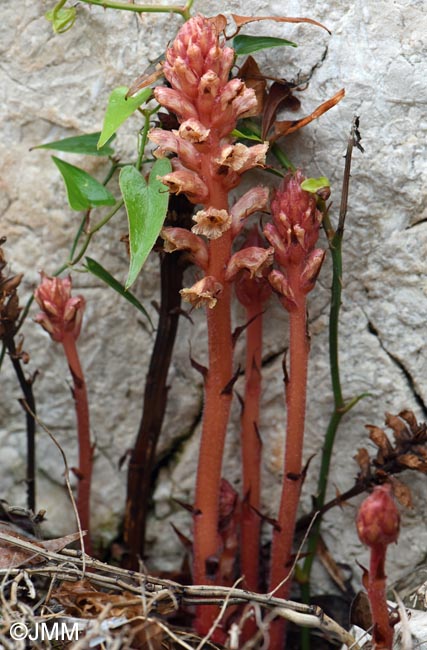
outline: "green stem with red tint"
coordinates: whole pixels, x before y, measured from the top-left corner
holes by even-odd
[[[65,353],[73,380],[73,392],[77,421],[79,462],[78,467],[78,477],[77,508],[82,529],[88,531],[85,540],[85,550],[88,554],[92,554],[92,550],[90,530],[90,498],[93,463],[93,447],[91,443],[88,399],[86,385],[83,372],[77,350],[75,338],[72,333],[65,332],[62,342]]]

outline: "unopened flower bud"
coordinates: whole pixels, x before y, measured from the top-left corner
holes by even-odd
[[[310,292],[313,288],[323,263],[325,256],[325,251],[319,249],[315,249],[310,254],[305,263],[301,276],[301,288],[306,293]]]
[[[223,287],[213,276],[207,276],[189,288],[182,289],[180,293],[183,299],[187,302],[191,303],[194,308],[199,308],[203,306],[206,306],[211,309],[215,307],[218,297],[222,291]]]
[[[400,516],[394,499],[391,493],[391,485],[385,484],[374,488],[373,492],[364,500],[359,508],[356,522],[358,534],[361,541],[369,547],[380,546],[384,546],[397,541],[399,533],[400,523]]]
[[[289,285],[288,281],[285,276],[279,270],[274,270],[269,274],[268,278],[272,288],[279,296],[279,298],[284,307],[289,311],[294,310],[297,306],[294,293]]]
[[[34,294],[36,300],[42,311],[35,317],[35,321],[39,323],[51,336],[54,341],[62,341],[66,333],[71,333],[75,340],[78,338],[80,332],[85,302],[82,296],[71,297],[71,277],[62,279],[54,277],[50,277],[42,273],[42,282],[36,290]]]
[[[211,207],[207,209],[199,211],[193,216],[193,220],[197,223],[192,228],[192,232],[198,235],[203,235],[212,240],[221,237],[223,233],[230,229],[232,220],[231,215],[224,209],[220,210]]]

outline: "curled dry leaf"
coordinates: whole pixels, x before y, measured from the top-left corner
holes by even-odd
[[[325,30],[330,34],[331,34],[330,30],[322,24],[314,20],[309,18],[299,17],[290,17],[268,16],[243,16],[235,14],[230,14],[235,22],[237,30],[233,36],[237,34],[243,26],[247,24],[252,22],[267,21],[282,22],[287,23],[306,23],[314,25],[319,27]]]
[[[345,96],[345,90],[341,89],[331,98],[320,105],[309,115],[298,120],[292,120],[276,121],[274,124],[275,133],[269,141],[274,142],[279,138],[283,136],[288,135],[298,130],[318,118],[338,103]]]
[[[257,109],[255,115],[260,115],[263,111],[267,84],[265,78],[261,72],[255,60],[252,56],[248,56],[245,62],[241,67],[239,71],[238,77],[244,81],[247,88],[252,88],[255,93],[257,101]]]

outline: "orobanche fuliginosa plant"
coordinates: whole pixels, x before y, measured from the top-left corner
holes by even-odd
[[[303,85],[265,77],[251,55],[238,68],[237,57],[270,47],[295,45],[285,39],[239,35],[245,24],[267,20],[323,26],[306,18],[232,16],[237,28],[233,37],[226,37],[226,17],[191,16],[192,0],[183,7],[144,7],[134,3],[81,1],[127,11],[173,11],[186,20],[155,70],[142,75],[131,88],[119,87],[112,92],[101,133],[79,136],[38,146],[73,153],[106,156],[112,164],[103,184],[71,163],[53,157],[65,183],[71,208],[83,214],[68,261],[51,276],[44,273],[34,296],[41,310],[34,318],[64,350],[71,373],[77,424],[78,453],[76,514],[86,534],[85,553],[98,553],[96,530],[90,527],[90,497],[96,446],[90,427],[88,391],[75,341],[84,336],[84,297],[71,295],[71,277],[58,277],[75,269],[92,273],[128,301],[152,325],[148,312],[130,290],[152,250],[159,256],[160,300],[151,361],[148,366],[140,427],[129,456],[127,492],[121,547],[124,555],[119,579],[138,594],[145,583],[159,616],[183,606],[179,617],[197,633],[186,636],[181,646],[202,648],[201,636],[213,647],[282,649],[286,645],[286,620],[318,629],[352,648],[359,647],[350,634],[310,602],[310,570],[319,547],[322,513],[356,495],[375,488],[360,507],[356,525],[361,541],[371,549],[371,563],[364,580],[373,617],[373,647],[392,650],[394,622],[387,607],[384,566],[387,545],[397,540],[400,520],[392,490],[399,502],[410,506],[410,491],[393,476],[406,468],[427,473],[427,431],[408,410],[386,418],[395,438],[394,446],[381,428],[369,426],[370,438],[379,450],[372,460],[365,448],[358,451],[359,474],[350,490],[326,503],[326,489],[335,436],[340,420],[363,395],[345,402],[341,388],[338,355],[338,326],[342,286],[342,243],[353,146],[361,149],[358,117],[354,119],[346,154],[343,193],[337,229],[331,225],[328,178],[309,178],[286,157],[278,141],[316,119],[343,99],[342,90],[303,119],[278,120],[278,110],[298,110],[300,101],[293,92]],[[189,303],[187,318],[196,318],[199,307],[207,317],[207,367],[191,359],[192,366],[202,373],[204,391],[202,424],[193,504],[183,504],[192,515],[192,540],[176,531],[193,558],[186,586],[163,578],[141,578],[147,515],[155,476],[156,450],[167,402],[169,370],[180,316],[185,312],[180,302]],[[334,405],[321,456],[321,465],[312,514],[298,520],[298,505],[307,468],[303,463],[309,353],[308,294],[314,289],[328,249],[332,260],[329,354]],[[278,299],[286,311],[289,346],[283,366],[285,391],[283,422],[284,442],[283,479],[275,519],[264,517],[261,495],[262,440],[259,428],[263,349],[263,321],[270,299]],[[11,359],[24,396],[28,439],[28,508],[35,512],[35,427],[38,423],[32,380],[26,378],[20,365],[28,360],[16,338],[30,307],[20,308],[17,294],[22,275],[6,276],[4,254],[0,248],[0,340]],[[131,261],[125,286],[87,254],[91,241],[125,205],[130,233],[125,239]],[[244,391],[240,399],[241,493],[237,492],[223,474],[224,451],[235,384],[241,371],[233,357],[236,338],[245,336]],[[122,164],[111,147],[116,130],[133,114],[143,120],[135,163]],[[183,638],[153,618],[146,607],[132,613],[145,630],[136,647],[159,648]],[[72,27],[78,13],[61,0],[47,16],[58,34]],[[87,602],[96,600],[92,583],[102,565],[85,556],[91,567],[82,586]],[[297,561],[304,557],[297,574],[304,603],[289,601]],[[233,302],[239,302],[245,321],[233,330]],[[118,172],[121,197],[117,200],[107,186]],[[271,543],[261,546],[261,527],[272,524]],[[303,553],[296,555],[295,533],[305,533]],[[244,173],[256,180],[249,189],[238,189]],[[192,265],[193,283],[184,287],[184,271]],[[69,603],[69,592],[58,590],[56,600]],[[98,208],[111,206],[97,221],[92,218]],[[310,648],[310,636],[302,632],[302,648]]]

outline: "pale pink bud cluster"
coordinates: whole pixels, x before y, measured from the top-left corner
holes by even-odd
[[[36,315],[35,320],[49,333],[53,340],[61,342],[66,334],[71,334],[75,340],[79,337],[83,314],[85,306],[85,299],[81,296],[71,297],[71,288],[72,286],[71,277],[64,278],[50,277],[42,273],[42,280],[39,286],[35,291],[34,296],[42,312]]]
[[[391,486],[387,484],[375,487],[372,493],[362,503],[359,509],[356,522],[358,534],[361,541],[369,547],[387,546],[389,544],[397,541],[400,527],[400,516],[394,499],[391,493]]]
[[[290,310],[296,306],[295,297],[295,291],[306,294],[313,288],[324,259],[325,254],[323,250],[314,248],[318,238],[323,214],[316,208],[316,199],[313,194],[302,189],[300,184],[305,180],[300,170],[287,176],[276,193],[271,203],[273,222],[266,225],[264,231],[265,236],[275,251],[275,259],[284,272],[277,270],[273,271],[269,277],[273,289],[279,294],[286,309]],[[290,286],[288,277],[290,266],[298,268],[298,280],[297,285]]]
[[[268,143],[247,147],[241,143],[233,144],[230,135],[239,118],[257,111],[257,101],[254,90],[246,87],[241,79],[228,80],[235,56],[233,49],[225,46],[221,40],[217,22],[197,15],[184,24],[172,45],[167,51],[164,67],[165,76],[172,88],[158,87],[153,91],[157,101],[177,116],[180,123],[179,130],[170,132],[155,128],[151,131],[150,138],[158,147],[155,155],[159,157],[171,152],[178,156],[172,160],[173,172],[163,177],[163,181],[173,193],[185,193],[192,203],[201,203],[208,206],[213,203],[206,175],[213,179],[227,191],[238,185],[242,173],[256,166],[264,166]]]

